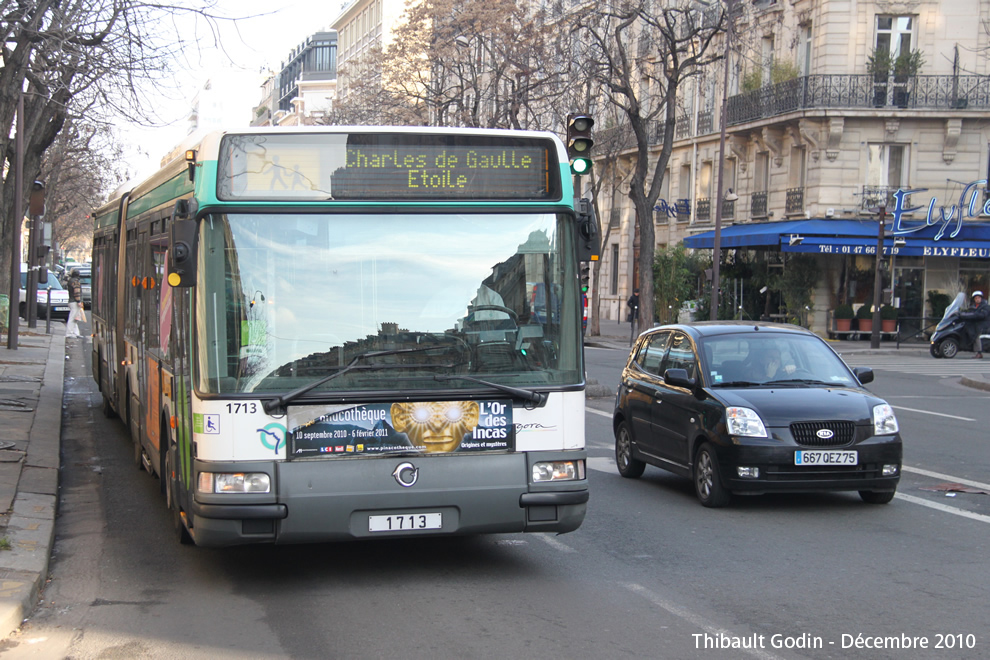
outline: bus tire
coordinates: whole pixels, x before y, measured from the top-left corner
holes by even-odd
[[[165,471],[162,476],[162,481],[166,488],[166,501],[174,531],[180,544],[188,545],[193,543],[193,539],[184,523],[177,495],[177,479],[174,473],[173,460],[177,449],[173,448],[165,453]]]

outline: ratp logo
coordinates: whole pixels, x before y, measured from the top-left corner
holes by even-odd
[[[286,427],[279,423],[270,423],[264,427],[256,430],[260,433],[260,441],[265,448],[273,451],[277,454],[285,445]]]

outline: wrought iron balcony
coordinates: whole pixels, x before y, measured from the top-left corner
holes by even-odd
[[[695,219],[697,221],[709,221],[711,218],[711,202],[710,198],[700,198],[696,200]]]
[[[703,135],[714,132],[714,114],[712,110],[699,112],[697,116],[697,135]]]
[[[804,208],[804,187],[799,188],[786,189],[785,213],[789,214],[802,212]]]
[[[729,126],[806,109],[846,109],[891,107],[938,110],[990,109],[990,75],[919,75],[905,79],[892,76],[881,79],[869,74],[837,74],[833,75],[815,75],[800,77],[729,98],[727,110]]]
[[[768,195],[767,191],[761,191],[752,193],[751,202],[751,216],[754,218],[764,218],[768,217],[768,212],[767,205]]]
[[[736,200],[723,200],[722,207],[722,218],[725,219],[730,219],[730,220],[735,218],[735,206]]]

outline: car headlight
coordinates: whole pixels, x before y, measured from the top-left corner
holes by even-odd
[[[534,483],[539,482],[545,482],[575,480],[580,480],[585,478],[584,461],[547,461],[534,463],[532,467],[532,480]]]
[[[874,435],[887,435],[897,433],[899,428],[896,418],[892,409],[888,404],[883,404],[873,407]]]
[[[756,412],[751,409],[742,407],[728,407],[726,410],[727,428],[730,435],[754,437],[767,437],[766,429],[762,420]]]

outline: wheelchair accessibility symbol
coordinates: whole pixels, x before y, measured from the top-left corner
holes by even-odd
[[[264,427],[256,430],[260,433],[260,439],[263,446],[268,449],[273,451],[277,454],[285,445],[286,427],[278,423],[270,423]]]

